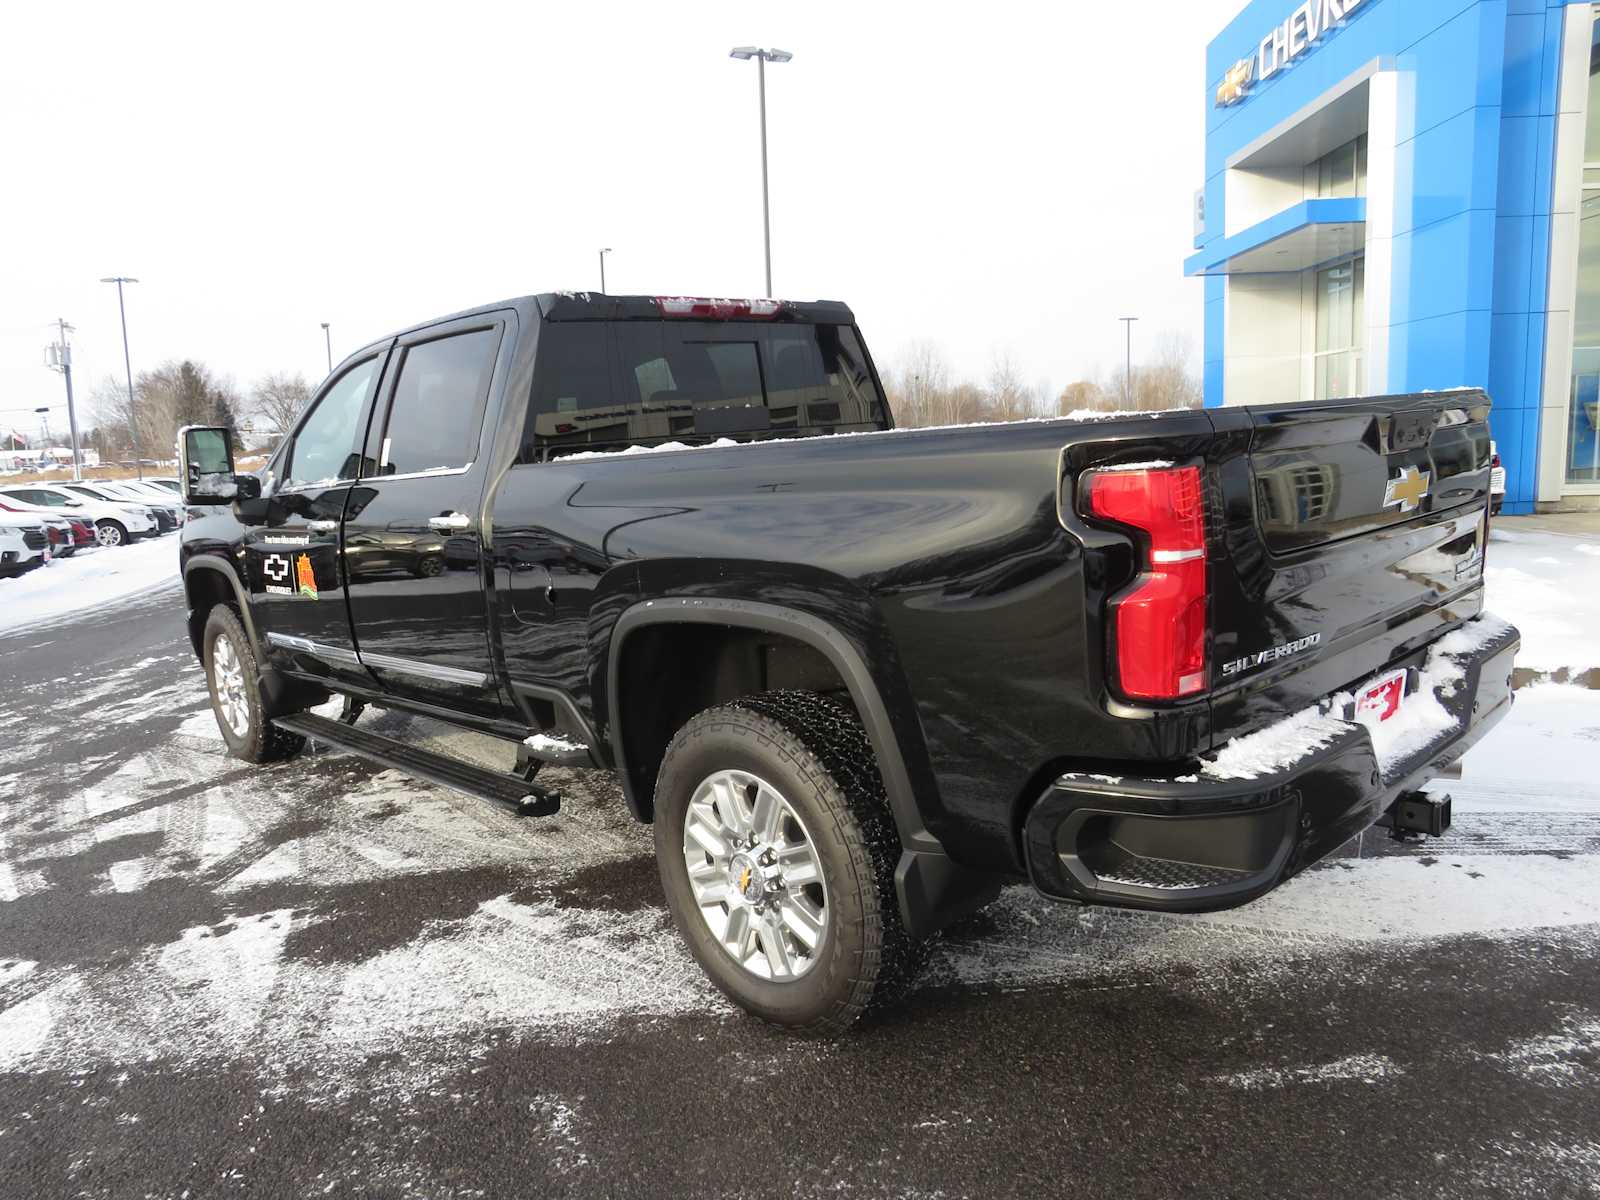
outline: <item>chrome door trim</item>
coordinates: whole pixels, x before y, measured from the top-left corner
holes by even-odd
[[[358,654],[352,650],[282,633],[270,632],[266,636],[268,643],[275,647],[303,653],[345,666],[362,666],[392,670],[442,682],[481,687],[487,686],[490,677],[484,673],[376,653]]]
[[[485,673],[445,666],[382,654],[368,652],[361,655],[361,662],[368,667],[392,670],[440,682],[482,687],[488,685],[489,677]]]
[[[269,645],[310,655],[334,663],[345,666],[362,666],[361,660],[353,650],[317,642],[310,639],[274,632],[267,632],[266,639]]]

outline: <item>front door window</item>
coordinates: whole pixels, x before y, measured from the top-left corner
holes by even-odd
[[[365,401],[373,382],[379,360],[375,356],[352,367],[324,393],[296,434],[284,473],[284,486],[288,488],[327,486],[356,478],[358,457],[355,452],[356,426]]]

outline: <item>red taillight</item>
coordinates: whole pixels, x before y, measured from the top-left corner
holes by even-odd
[[[1193,695],[1206,689],[1207,575],[1203,505],[1199,467],[1108,469],[1092,474],[1087,490],[1091,515],[1140,530],[1147,535],[1148,547],[1140,576],[1130,588],[1112,602],[1115,667],[1121,692],[1133,699],[1171,700]]]
[[[1491,466],[1496,469],[1500,468],[1502,464],[1501,456],[1496,452],[1492,454]]]
[[[728,299],[657,296],[655,301],[663,316],[672,317],[712,319],[753,318],[771,318],[776,316],[782,304],[778,299]]]

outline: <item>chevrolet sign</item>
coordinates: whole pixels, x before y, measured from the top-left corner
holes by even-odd
[[[1343,22],[1367,0],[1304,0],[1285,21],[1260,40],[1256,54],[1239,60],[1226,73],[1216,92],[1216,107],[1227,107],[1244,99],[1253,83],[1265,81],[1308,51],[1332,28]]]

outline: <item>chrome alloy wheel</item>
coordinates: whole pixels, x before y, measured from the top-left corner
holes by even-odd
[[[222,633],[214,640],[212,652],[212,677],[217,705],[223,719],[236,737],[245,737],[249,729],[250,716],[242,665],[229,637]]]
[[[115,524],[108,522],[96,527],[96,540],[101,546],[112,547],[120,545],[123,540],[121,529]]]
[[[801,977],[817,963],[828,932],[827,893],[815,848],[800,816],[774,787],[753,774],[732,769],[715,772],[694,788],[685,817],[683,847],[690,885],[702,919],[721,946],[743,969],[763,979],[786,981]]]

